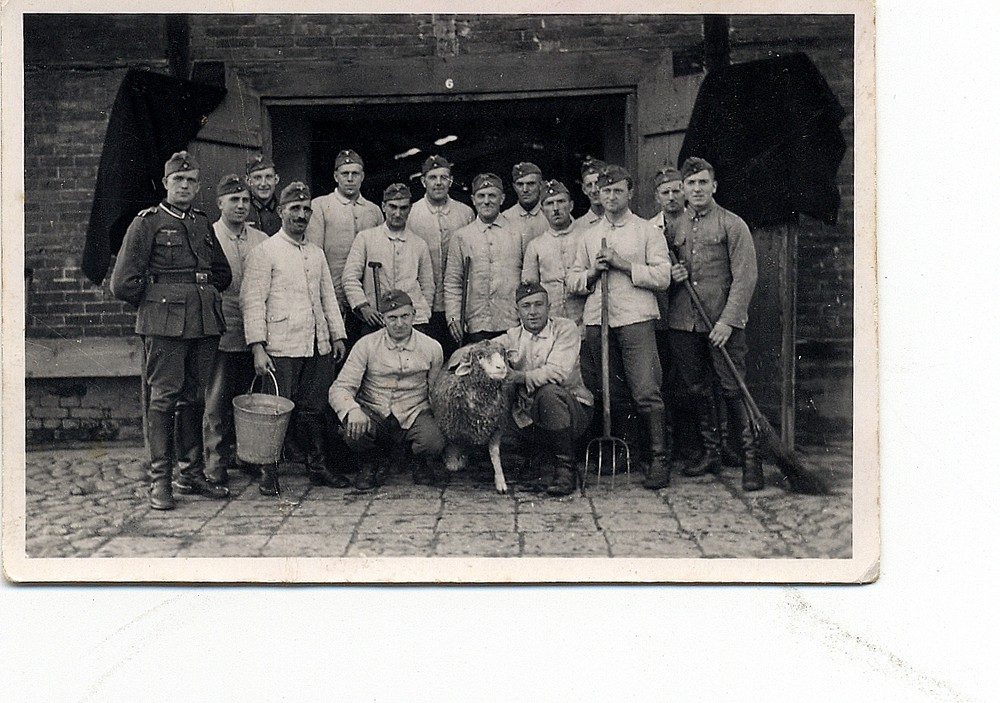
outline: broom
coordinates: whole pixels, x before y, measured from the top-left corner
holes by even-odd
[[[719,349],[731,373],[736,380],[752,423],[752,429],[763,449],[769,453],[785,478],[792,492],[809,495],[826,495],[831,490],[823,480],[805,468],[801,460],[795,452],[785,447],[777,434],[757,405],[724,344]],[[710,329],[714,326],[709,317],[690,279],[685,279],[683,283],[694,304],[699,316],[704,324]],[[676,245],[668,245],[671,264],[680,263]]]

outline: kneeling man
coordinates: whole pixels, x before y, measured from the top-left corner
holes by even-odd
[[[549,448],[554,462],[554,476],[546,490],[550,495],[563,496],[572,493],[576,486],[576,477],[574,453],[575,442],[587,429],[593,413],[593,396],[583,383],[579,361],[581,340],[580,328],[570,319],[549,316],[549,302],[547,290],[535,281],[519,285],[515,297],[520,324],[495,340],[507,349],[508,362],[512,369],[508,377],[517,386],[517,396],[511,412],[515,423],[521,430],[532,425],[543,435],[534,444]]]
[[[359,456],[361,468],[355,481],[355,488],[366,491],[377,486],[380,481],[373,452],[376,446],[393,449],[408,444],[418,463],[413,472],[414,483],[430,485],[438,482],[438,474],[428,465],[428,459],[440,455],[446,443],[431,414],[428,390],[443,368],[443,353],[441,345],[426,334],[414,329],[415,308],[409,294],[400,290],[391,290],[383,295],[381,302],[383,328],[360,338],[351,351],[339,375],[329,389],[329,403],[341,420],[348,446]]]

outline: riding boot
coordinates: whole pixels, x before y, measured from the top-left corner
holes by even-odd
[[[713,396],[708,392],[695,394],[694,401],[698,419],[699,429],[703,453],[697,464],[685,468],[681,471],[684,476],[693,477],[708,474],[718,474],[721,470],[721,444],[718,423]]]
[[[267,496],[278,496],[280,492],[277,470],[277,464],[268,464],[260,465],[259,469],[258,488],[260,494]]]
[[[149,473],[151,483],[149,493],[150,507],[159,510],[173,510],[175,505],[171,483],[173,468],[173,451],[174,417],[172,413],[147,409],[147,441],[150,456]]]
[[[228,488],[210,482],[204,475],[202,423],[204,407],[200,405],[184,405],[177,407],[175,418],[175,434],[179,474],[173,484],[175,490],[182,494],[196,494],[215,499],[226,498],[229,494]]]
[[[661,410],[653,410],[643,414],[644,424],[647,433],[650,462],[648,475],[643,484],[645,488],[653,490],[663,488],[669,485],[671,472],[672,436],[672,428],[667,424],[665,412]]]
[[[764,478],[757,438],[745,404],[739,396],[725,396],[731,431],[738,432],[743,455],[742,489],[748,492],[760,490],[764,487]]]
[[[374,458],[366,456],[360,459],[360,467],[354,479],[354,486],[357,490],[362,491],[372,490],[379,485],[376,462]]]
[[[543,431],[552,455],[554,472],[551,482],[547,486],[546,491],[550,496],[565,496],[571,494],[576,488],[577,473],[574,457],[574,443],[571,430],[568,426],[566,429]]]
[[[336,488],[345,488],[351,485],[349,480],[342,474],[330,472],[326,462],[324,424],[322,414],[318,413],[301,413],[297,419],[299,431],[298,442],[305,452],[305,462],[310,483],[317,486],[324,486]]]

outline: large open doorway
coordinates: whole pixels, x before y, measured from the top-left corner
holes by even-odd
[[[480,172],[495,172],[505,180],[508,206],[516,201],[510,182],[512,164],[529,160],[539,165],[546,178],[556,178],[566,183],[574,194],[575,214],[581,215],[589,206],[578,185],[580,164],[588,155],[620,163],[628,163],[626,126],[628,93],[618,92],[580,95],[554,95],[477,99],[461,98],[366,102],[346,104],[270,104],[269,108],[275,161],[284,182],[298,177],[310,182],[315,194],[324,194],[333,190],[334,157],[343,148],[355,148],[365,160],[366,178],[362,191],[370,199],[379,203],[383,189],[392,182],[408,182],[417,199],[424,194],[419,179],[421,163],[428,155],[438,153],[455,163],[452,196],[468,203],[471,180]]]

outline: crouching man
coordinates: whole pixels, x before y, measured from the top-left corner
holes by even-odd
[[[545,447],[551,452],[554,468],[553,480],[546,488],[547,493],[554,496],[568,495],[576,489],[575,444],[589,426],[593,411],[593,396],[583,383],[579,361],[581,340],[580,328],[570,319],[549,316],[549,299],[545,288],[535,281],[519,285],[515,295],[519,325],[509,330],[495,340],[507,349],[508,362],[512,369],[508,378],[515,384],[517,395],[511,410],[514,422],[522,430],[531,426],[542,435],[534,443],[536,447]]]
[[[322,250],[304,238],[312,211],[309,188],[300,182],[294,182],[281,191],[278,210],[283,225],[275,235],[252,250],[248,258],[240,294],[246,341],[252,351],[256,375],[275,374],[280,394],[296,403],[292,425],[306,454],[306,466],[311,484],[342,488],[351,484],[342,474],[331,472],[326,465],[322,415],[328,390],[332,382],[335,364],[344,358],[346,333],[329,268]],[[262,466],[259,490],[262,495],[277,495],[279,490],[275,466]]]
[[[446,443],[430,412],[429,388],[443,368],[443,353],[441,345],[429,336],[413,328],[416,312],[411,297],[402,290],[389,290],[381,299],[383,328],[359,339],[351,351],[338,377],[329,390],[329,403],[341,420],[348,446],[359,456],[360,470],[355,480],[355,488],[369,491],[381,482],[374,451],[378,447],[390,453],[408,444],[417,463],[413,473],[413,483],[428,485],[440,483],[444,477],[430,466],[428,459],[441,455]]]

